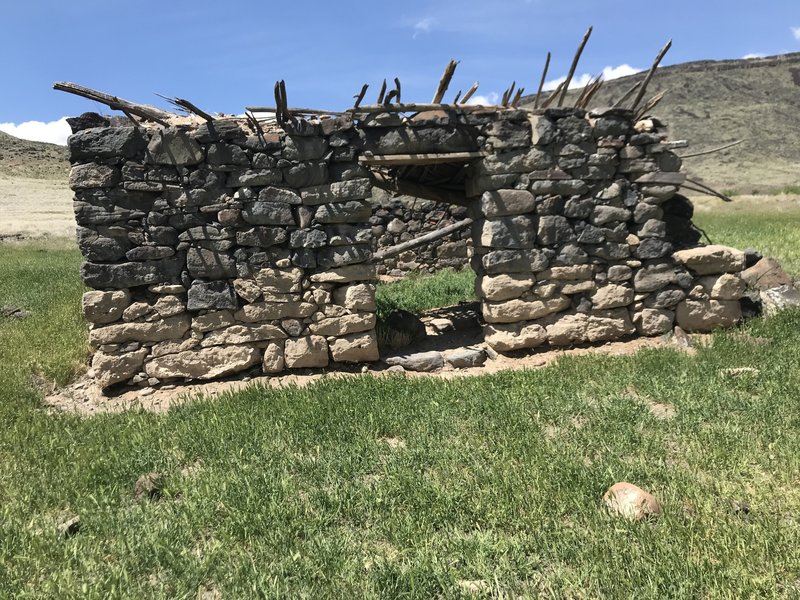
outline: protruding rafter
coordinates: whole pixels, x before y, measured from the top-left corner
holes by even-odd
[[[173,98],[159,94],[155,94],[164,99],[175,106],[187,112],[192,113],[202,118],[208,122],[214,121],[214,117],[204,111],[186,99],[178,98]]]
[[[385,95],[386,94],[387,84],[386,79],[384,79],[380,88],[376,104],[383,104]]]
[[[108,106],[113,109],[132,114],[144,119],[158,123],[167,127],[169,119],[177,115],[151,106],[131,102],[127,100],[69,82],[57,82],[53,84],[53,88],[57,90],[73,94],[99,102]]]
[[[545,82],[548,72],[551,59],[551,54],[548,50],[544,67],[534,102],[534,109],[539,108],[539,106],[541,95]]]
[[[442,101],[452,79],[459,61],[450,60],[446,67],[433,98],[431,102],[433,104],[440,104]]]
[[[590,25],[584,36],[573,59],[569,72],[558,103],[559,107],[563,105],[568,89],[574,75],[583,51],[590,37],[593,29]]]
[[[369,84],[365,83],[362,87],[360,92],[354,96],[355,102],[353,108],[358,108],[361,102],[362,102],[369,87]]]
[[[657,94],[650,99],[636,116],[636,120],[643,118],[649,112],[659,104],[669,90],[664,90]]]
[[[460,104],[466,104],[474,94],[477,90],[479,86],[479,82],[475,82],[462,98]]]
[[[635,110],[643,98],[646,92],[646,90],[660,63],[673,44],[671,38],[664,47],[660,50],[640,87],[638,89],[638,93],[634,101],[631,106],[631,110]]]

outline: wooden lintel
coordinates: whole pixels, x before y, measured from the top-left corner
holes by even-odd
[[[404,154],[392,155],[367,155],[359,157],[359,162],[366,165],[387,166],[418,165],[423,165],[447,163],[462,162],[468,162],[474,159],[488,156],[485,152],[478,151],[473,152],[433,153]]]

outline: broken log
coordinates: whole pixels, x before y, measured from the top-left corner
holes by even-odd
[[[373,261],[380,261],[409,249],[417,247],[444,237],[468,227],[473,223],[473,219],[467,218],[463,220],[448,226],[388,248],[374,254],[372,258]]]
[[[178,108],[182,109],[188,113],[192,113],[202,118],[208,122],[214,121],[214,117],[204,111],[189,101],[181,98],[173,98],[159,94],[156,95],[166,100]]]
[[[379,104],[383,104],[384,99],[386,91],[387,85],[386,79],[384,79],[381,86],[376,103]]]
[[[122,98],[69,82],[57,82],[52,85],[54,89],[83,97],[99,102],[108,106],[113,109],[132,114],[144,119],[168,126],[168,120],[178,115],[151,106],[131,102]]]
[[[475,82],[472,86],[462,98],[460,104],[465,105],[477,90],[479,86],[479,82]]]
[[[441,104],[442,101],[451,81],[456,69],[458,62],[451,59],[446,67],[433,98],[431,102],[433,104]]]
[[[358,108],[358,107],[363,99],[368,89],[369,85],[365,83],[362,87],[360,93],[354,96],[355,99],[354,108]]]
[[[686,182],[679,187],[684,188],[716,197],[726,202],[732,202],[731,198],[698,181],[686,177]]]
[[[637,82],[628,89],[618,101],[613,104],[613,108],[621,108],[625,101],[627,101],[636,91],[641,85],[642,81]]]
[[[565,87],[566,81],[560,84],[560,85],[556,87],[552,94],[542,103],[541,108],[547,108],[559,95],[564,87]]]
[[[524,87],[520,87],[514,97],[511,103],[511,107],[513,108],[517,108],[520,102],[525,89]]]
[[[635,118],[636,122],[644,117],[653,109],[659,104],[666,94],[668,90],[664,90],[650,99],[636,116]]]

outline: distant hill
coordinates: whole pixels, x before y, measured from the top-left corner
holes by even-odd
[[[38,179],[55,179],[66,180],[69,170],[66,147],[53,144],[23,140],[0,131],[0,176],[33,178]]]
[[[665,89],[669,91],[653,113],[668,123],[671,140],[687,139],[691,147],[677,151],[683,154],[714,148],[739,139],[746,139],[745,143],[726,151],[706,156],[686,159],[684,167],[691,175],[721,190],[734,190],[740,193],[773,190],[800,183],[800,53],[751,59],[694,62],[659,68],[648,88],[646,100]],[[591,103],[592,107],[612,104],[637,81],[646,75],[641,73],[607,82]],[[532,97],[527,97],[522,105],[532,102]]]

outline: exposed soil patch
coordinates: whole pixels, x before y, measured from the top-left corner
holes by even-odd
[[[131,409],[143,409],[155,412],[163,412],[199,396],[214,397],[226,392],[238,391],[257,384],[273,388],[304,387],[324,378],[344,378],[359,377],[367,374],[375,376],[398,376],[397,371],[391,371],[382,361],[365,365],[355,365],[328,372],[317,369],[277,376],[253,376],[243,375],[225,380],[181,385],[167,385],[155,388],[138,388],[124,387],[104,394],[94,382],[85,376],[66,387],[49,394],[44,400],[45,405],[55,410],[75,412],[85,416],[107,413],[117,413]],[[645,348],[677,348],[672,342],[663,338],[640,338],[631,340],[570,349],[543,349],[533,352],[519,352],[506,355],[498,354],[479,367],[455,369],[446,366],[440,371],[433,373],[405,372],[399,375],[407,377],[434,377],[442,379],[480,376],[504,371],[542,368],[563,357],[595,355],[622,356],[631,355]],[[469,333],[462,330],[429,337],[419,345],[407,350],[417,352],[432,347],[442,350],[460,348],[466,339],[473,339]]]

